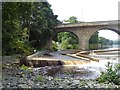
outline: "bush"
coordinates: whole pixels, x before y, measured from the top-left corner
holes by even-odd
[[[89,44],[89,49],[93,50],[98,49],[98,44],[96,43],[92,44]]]
[[[52,50],[57,51],[58,49],[57,43],[54,41],[52,41]]]
[[[77,48],[77,45],[73,44],[71,44],[66,40],[65,40],[61,42],[61,49],[65,50],[64,49],[66,50],[67,49],[73,49]]]
[[[109,83],[113,83],[117,85],[120,85],[120,78],[118,74],[117,73],[118,68],[117,70],[117,68],[113,68],[113,63],[112,65],[109,61],[107,65],[106,64],[107,70],[106,68],[107,71],[106,72],[102,72],[102,75],[97,79],[99,83],[105,83],[103,82]]]
[[[66,40],[65,40],[61,42],[61,49],[63,49],[63,50],[68,48],[69,42]]]
[[[22,65],[20,68],[23,70],[28,70],[30,68],[28,66]]]
[[[41,82],[44,80],[42,75],[38,75],[36,79]]]
[[[25,56],[29,55],[33,53],[34,48],[33,48],[28,44],[18,40],[19,41],[14,42],[10,47],[11,48],[7,48],[2,51],[2,55],[7,55],[20,54]]]
[[[73,49],[78,49],[78,44],[73,44]]]
[[[69,44],[66,49],[73,49],[73,46],[70,44]]]

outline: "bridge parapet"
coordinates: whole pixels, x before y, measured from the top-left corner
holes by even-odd
[[[108,25],[116,25],[120,24],[120,20],[114,20],[110,21],[104,21],[90,22],[81,22],[72,24],[72,23],[63,24],[56,27],[56,28],[60,28],[71,27],[80,27],[84,26],[82,27],[87,26],[95,26]]]

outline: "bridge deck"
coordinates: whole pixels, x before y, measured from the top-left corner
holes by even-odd
[[[90,22],[81,22],[72,24],[72,23],[63,24],[56,27],[57,28],[70,27],[75,27],[88,26],[95,26],[99,25],[97,26],[104,25],[116,25],[120,24],[120,20],[114,20],[112,21],[104,21]]]

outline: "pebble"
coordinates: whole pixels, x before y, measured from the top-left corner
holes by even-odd
[[[44,80],[41,83],[38,79],[37,81],[36,78],[38,75],[41,75],[40,70],[37,71],[37,69],[32,70],[32,72],[27,71],[23,70],[21,70],[21,69],[17,67],[12,67],[12,66],[9,68],[3,68],[3,73],[2,73],[4,78],[3,79],[3,86],[1,87],[6,88],[6,87],[9,88],[13,88],[17,87],[24,88],[32,88],[30,87],[37,88],[49,88],[47,87],[52,88],[84,88],[82,87],[87,88],[108,88],[106,87],[110,88],[108,87],[120,88],[120,86],[111,84],[101,84],[97,83],[93,80],[85,80],[75,79],[74,77],[72,78],[73,77],[70,78],[66,76],[64,78],[60,77],[55,77],[43,75]],[[45,73],[47,73],[43,70],[46,70],[47,67],[40,69]],[[11,59],[10,57],[8,58],[7,56],[7,59]],[[3,65],[5,62],[4,60]],[[51,67],[48,68],[51,69]],[[5,57],[4,58],[5,60]]]

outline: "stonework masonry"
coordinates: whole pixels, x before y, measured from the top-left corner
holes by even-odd
[[[120,20],[115,20],[111,21],[105,21],[91,22],[82,22],[74,24],[64,24],[57,26],[54,30],[54,35],[55,35],[60,32],[71,32],[75,34],[79,39],[79,49],[82,50],[89,50],[89,40],[92,35],[97,31],[102,30],[106,30],[104,29],[110,30],[116,32],[119,36],[120,34],[120,29],[119,31],[118,27],[120,24]],[[50,42],[48,46],[50,49],[52,40],[51,38],[49,41]]]

